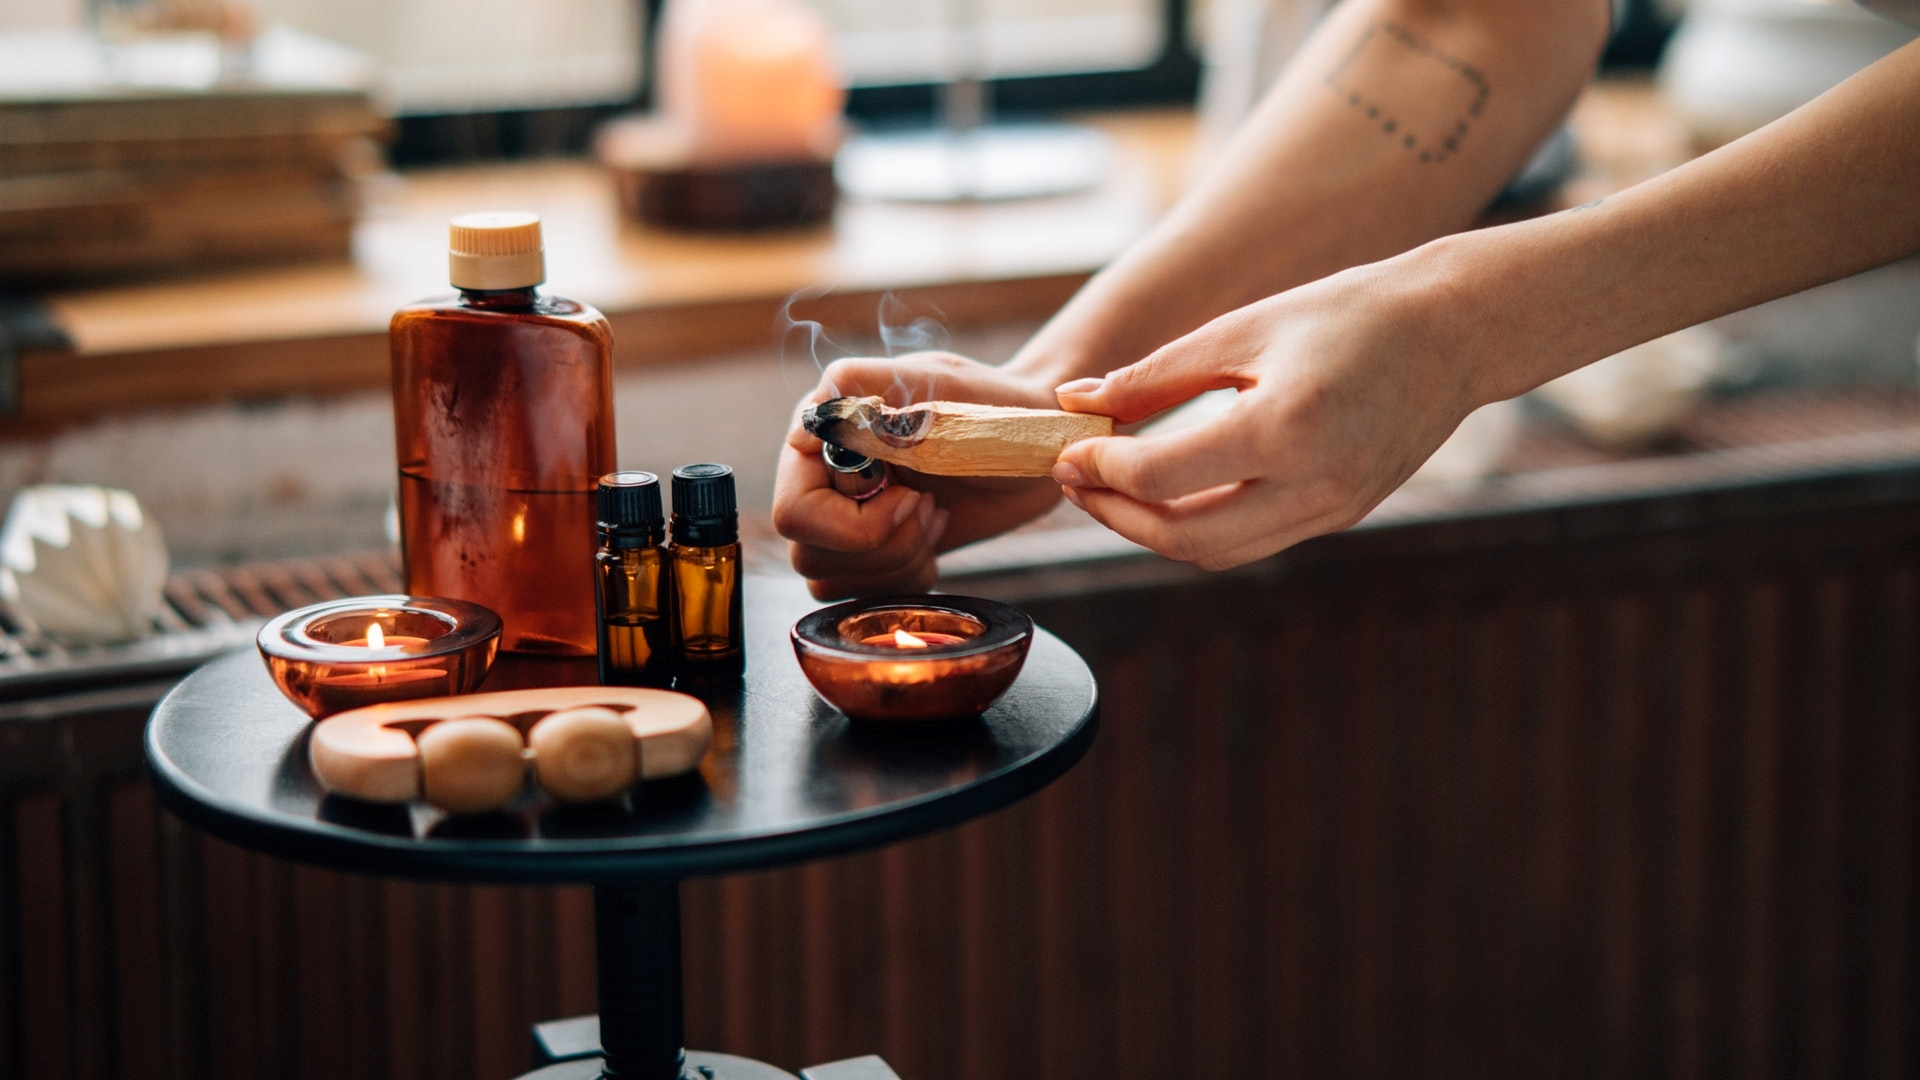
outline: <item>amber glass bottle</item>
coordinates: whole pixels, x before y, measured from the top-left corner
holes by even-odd
[[[494,608],[503,619],[502,649],[522,652],[589,656],[597,647],[593,566],[596,482],[614,460],[609,326],[602,314],[583,304],[537,292],[544,270],[539,220],[530,213],[490,213],[455,218],[450,231],[450,278],[459,295],[412,305],[395,313],[390,328],[402,549],[408,593],[466,599]]]
[[[649,472],[625,471],[605,475],[599,482],[598,507],[600,546],[596,556],[599,611],[598,666],[602,685],[665,686],[671,682],[674,657],[669,589],[661,543],[664,539],[665,521],[657,476]]]
[[[741,586],[742,554],[739,541],[734,481],[731,468],[718,464],[695,464],[676,469],[672,475],[673,514],[668,552],[673,591],[673,608],[679,675],[695,679],[734,676],[744,671],[743,598]]]

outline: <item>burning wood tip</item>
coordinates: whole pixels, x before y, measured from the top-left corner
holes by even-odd
[[[818,403],[804,410],[802,417],[802,426],[810,434],[823,439],[827,438],[825,433],[834,424],[857,417],[869,407],[868,402],[878,403],[880,399],[847,397],[843,396]]]

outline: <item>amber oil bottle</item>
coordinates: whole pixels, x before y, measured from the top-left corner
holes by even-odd
[[[600,680],[603,685],[666,687],[671,683],[674,658],[671,613],[672,591],[668,585],[664,550],[665,521],[658,477],[646,471],[621,471],[601,477],[598,490],[599,546],[595,562],[599,622],[598,655]]]
[[[402,550],[406,588],[413,595],[464,598],[494,609],[504,621],[502,648],[519,652],[586,656],[597,648],[593,566],[596,480],[614,467],[610,326],[601,314],[585,304],[540,293],[545,261],[539,219],[531,213],[499,212],[455,217],[450,228],[450,279],[459,294],[408,306],[394,314],[390,328]]]
[[[742,563],[733,472],[726,464],[697,464],[676,468],[672,475],[673,512],[668,556],[673,592],[673,612],[679,677],[695,680],[734,677],[744,671]]]

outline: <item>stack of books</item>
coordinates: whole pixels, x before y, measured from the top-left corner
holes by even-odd
[[[0,285],[30,286],[277,261],[347,257],[362,177],[381,168],[381,145],[391,130],[368,87],[365,71],[335,48],[285,31],[271,31],[254,44],[245,70],[236,74],[213,40],[106,46],[79,32],[0,34]]]

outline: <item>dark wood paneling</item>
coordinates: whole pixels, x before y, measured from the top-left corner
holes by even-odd
[[[1249,573],[1030,600],[1034,616],[1084,651],[1102,681],[1103,730],[1090,755],[1050,791],[982,822],[885,850],[785,870],[688,884],[685,905],[689,1040],[790,1066],[880,1052],[909,1080],[1018,1076],[1139,1080],[1191,1073],[1245,1077],[1531,1077],[1904,1076],[1916,1072],[1915,812],[1920,766],[1920,507],[1888,501],[1852,511],[1801,512],[1590,534],[1382,532],[1321,542]],[[510,1077],[527,1066],[529,1023],[592,1008],[591,899],[582,891],[433,886],[320,873],[206,839],[159,813],[138,774],[137,709],[9,721],[0,852],[0,1077]]]

